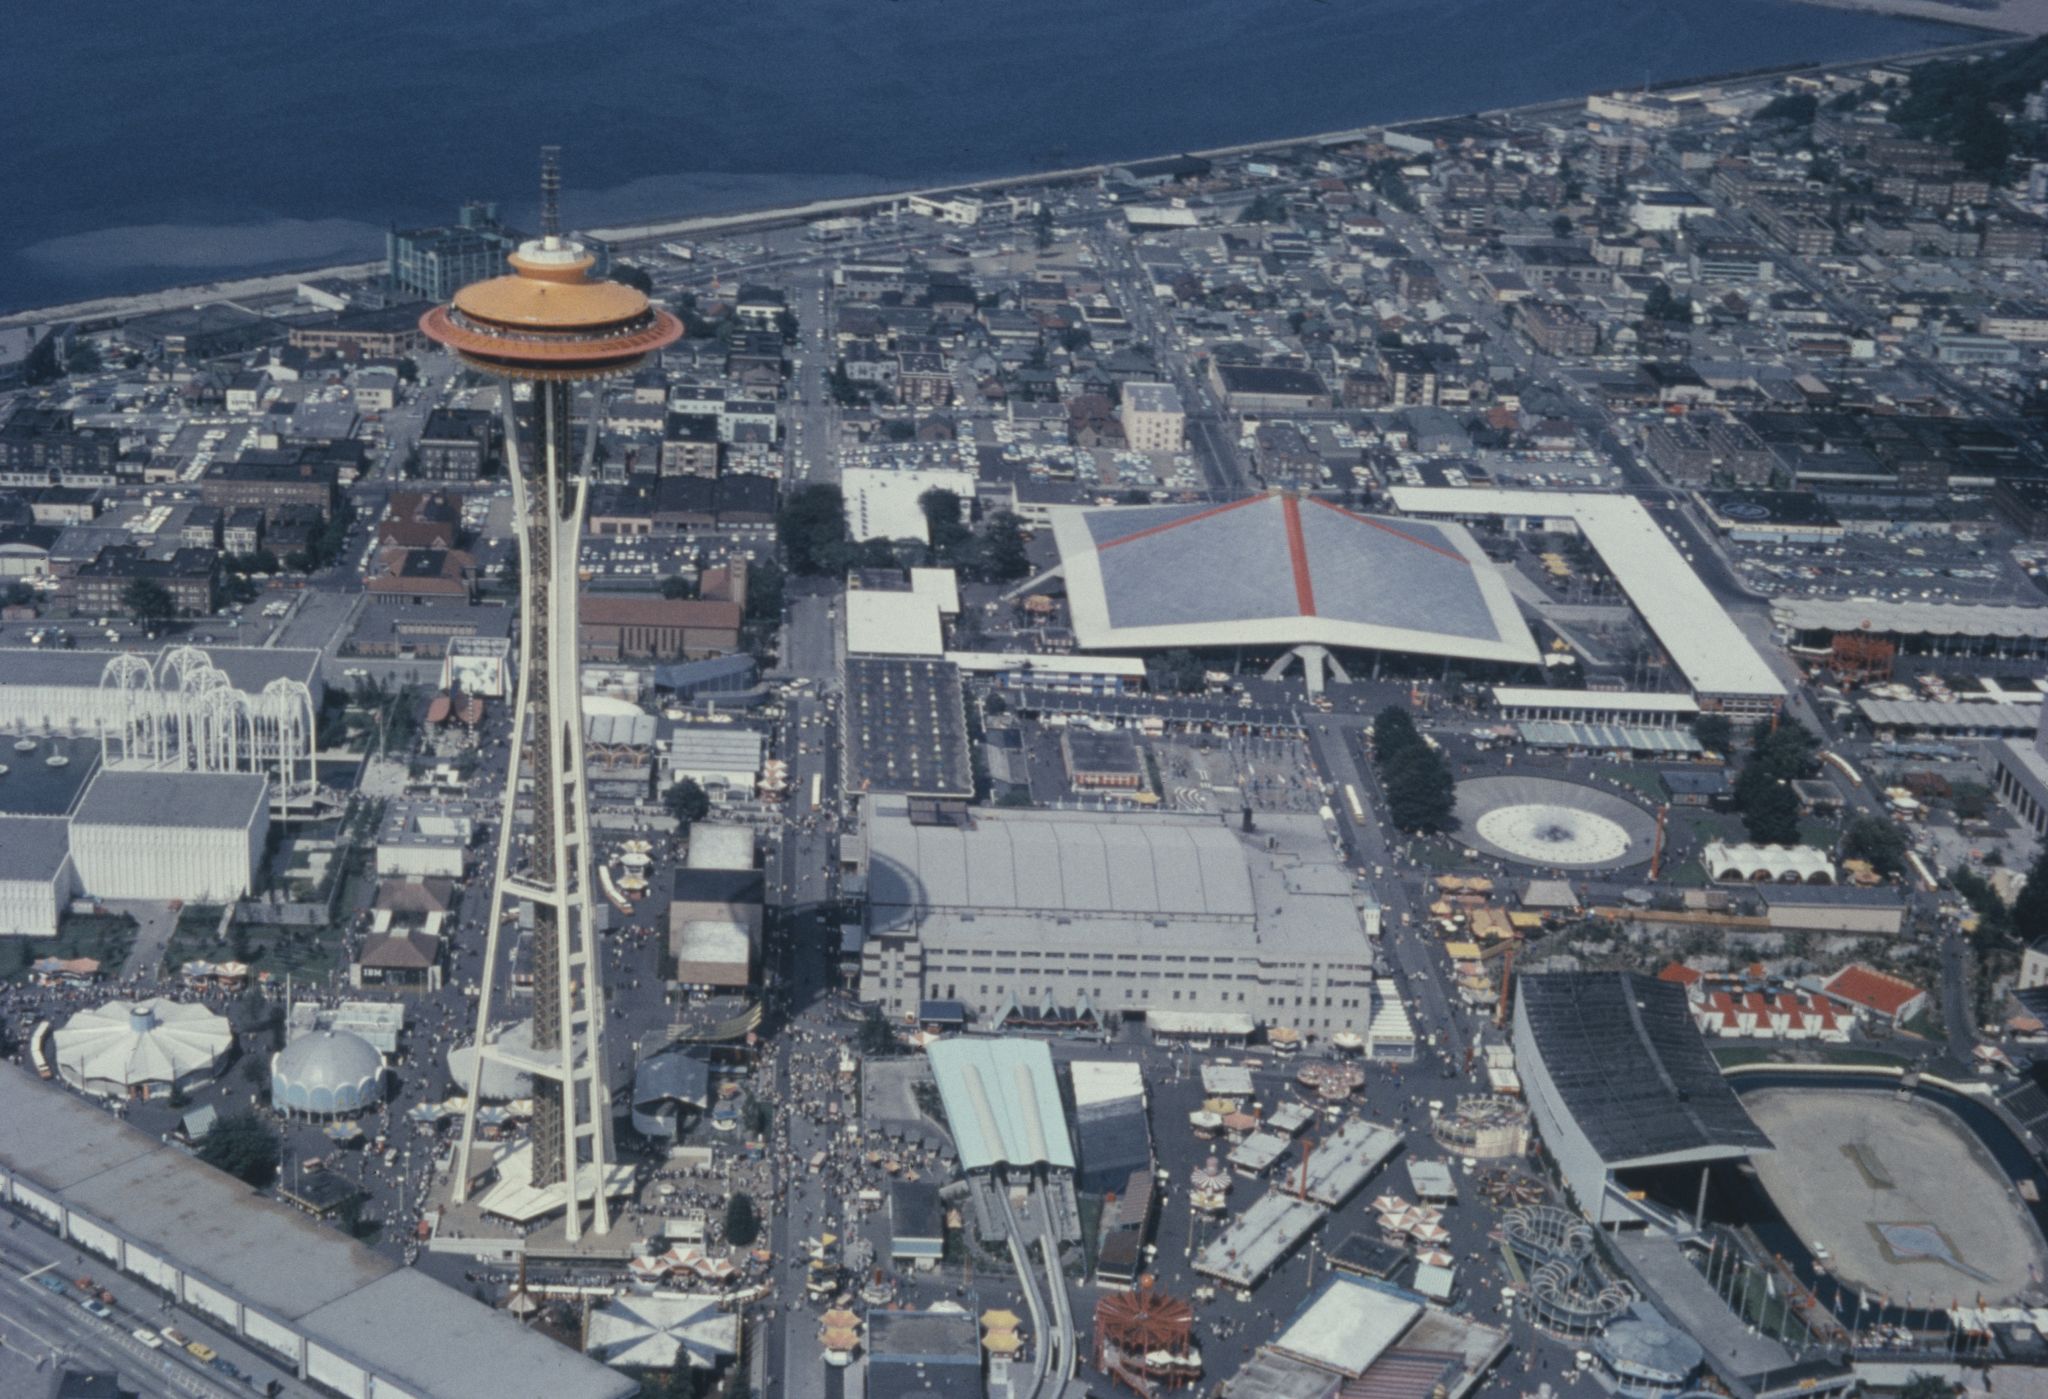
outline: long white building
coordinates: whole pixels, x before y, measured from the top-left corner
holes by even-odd
[[[103,770],[92,779],[71,822],[71,853],[83,891],[97,898],[224,902],[246,896],[255,883],[269,827],[266,777],[245,773],[213,774]]]
[[[57,933],[61,911],[77,891],[77,879],[69,848],[68,821],[61,817],[28,817],[0,816],[0,936],[51,937]]]
[[[1632,496],[1589,493],[1395,486],[1389,494],[1403,514],[1456,519],[1502,518],[1532,522],[1570,521],[1593,548],[1681,675],[1701,708],[1754,717],[1775,713],[1785,701],[1786,685],[1694,571],[1651,512]]]

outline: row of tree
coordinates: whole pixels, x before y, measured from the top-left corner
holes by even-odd
[[[1414,832],[1444,832],[1456,827],[1454,776],[1448,760],[1418,732],[1407,709],[1392,704],[1376,714],[1372,734],[1373,758],[1388,807],[1388,816],[1399,829]]]
[[[955,567],[968,578],[986,582],[1011,582],[1026,576],[1031,569],[1020,520],[1003,510],[984,517],[976,527],[969,519],[965,502],[955,492],[934,488],[919,498],[931,541],[852,540],[848,534],[843,495],[836,485],[816,483],[800,487],[786,498],[778,514],[778,530],[789,571],[800,576],[835,576],[860,567],[896,567],[931,564]]]

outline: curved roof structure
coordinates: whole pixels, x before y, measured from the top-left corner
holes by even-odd
[[[998,1166],[1050,1166],[1071,1171],[1076,1165],[1050,1049],[1041,1041],[952,1039],[935,1042],[926,1049],[963,1169],[970,1172]]]
[[[271,1069],[271,1090],[274,1109],[315,1115],[356,1114],[374,1106],[382,1098],[383,1060],[377,1050],[361,1037],[347,1031],[323,1030],[300,1037],[273,1058]]]
[[[1318,498],[1273,493],[1222,504],[1061,509],[1053,512],[1054,531],[1066,577],[1076,639],[1084,649],[1149,649],[1227,645],[1320,645],[1534,665],[1541,658],[1504,580],[1461,525],[1363,515]]]
[[[227,1019],[202,1006],[151,999],[138,1002],[114,1001],[78,1013],[55,1034],[57,1064],[65,1082],[86,1091],[115,1097],[137,1089],[168,1089],[210,1078],[232,1045],[233,1035]]]

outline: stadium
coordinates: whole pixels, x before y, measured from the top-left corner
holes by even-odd
[[[1501,575],[1462,526],[1453,523],[1389,519],[1357,513],[1327,501],[1285,493],[1252,496],[1228,504],[1065,508],[1051,512],[1078,646],[1091,651],[1238,648],[1322,661],[1330,651],[1425,656],[1518,667],[1538,665],[1541,656]]]
[[[1722,1373],[1755,1378],[1785,1365],[1803,1343],[1882,1348],[1907,1329],[1941,1347],[1975,1326],[1983,1310],[2033,1295],[2048,1267],[2048,1173],[2013,1126],[2048,1122],[2048,1096],[2027,1084],[2000,1094],[2000,1107],[1965,1095],[1940,1079],[1878,1068],[1744,1065],[1722,1072],[1690,1018],[1684,988],[1633,972],[1565,972],[1519,977],[1513,1030],[1517,1064],[1548,1160],[1584,1218],[1604,1229],[1629,1272],[1703,1344]],[[1699,1262],[1707,1256],[1731,1278],[1751,1277],[1748,1290],[1701,1292]],[[1757,1297],[1771,1299],[1766,1327]]]

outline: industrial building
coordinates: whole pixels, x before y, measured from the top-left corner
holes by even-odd
[[[974,774],[967,736],[966,700],[959,669],[949,661],[918,657],[851,657],[846,660],[844,698],[840,711],[842,775],[841,788],[845,793],[884,792],[929,797],[970,798],[974,792]]]
[[[1646,1224],[1662,1227],[1694,1214],[1693,1188],[1704,1194],[1706,1168],[1717,1162],[1736,1162],[1773,1144],[1752,1121],[1708,1051],[1693,1019],[1685,987],[1639,973],[1567,973],[1526,974],[1518,979],[1513,1019],[1514,1060],[1542,1141],[1580,1210],[1597,1225]]]
[[[863,802],[868,899],[860,994],[895,1017],[911,1017],[924,1000],[958,1000],[988,1027],[1101,1024],[1110,1015],[1149,1020],[1155,1033],[1248,1035],[1260,1026],[1284,1026],[1309,1037],[1369,1031],[1379,909],[1341,864],[1318,817],[1264,812],[1242,830],[1238,818],[1153,811],[1120,812],[983,809],[890,796]]]
[[[1462,526],[1387,519],[1352,512],[1323,499],[1283,493],[1248,497],[1228,504],[1055,509],[1051,512],[1077,643],[1084,650],[1236,649],[1285,655],[1299,648],[1431,656],[1513,666],[1535,666],[1541,658],[1503,578]],[[1323,658],[1304,649],[1316,682]]]
[[[255,1196],[242,1183],[8,1064],[0,1069],[0,1198],[82,1250],[136,1277],[345,1399],[433,1399],[456,1394],[489,1394],[501,1399],[631,1399],[638,1383],[560,1346],[503,1314],[324,1227],[290,1207]]]

